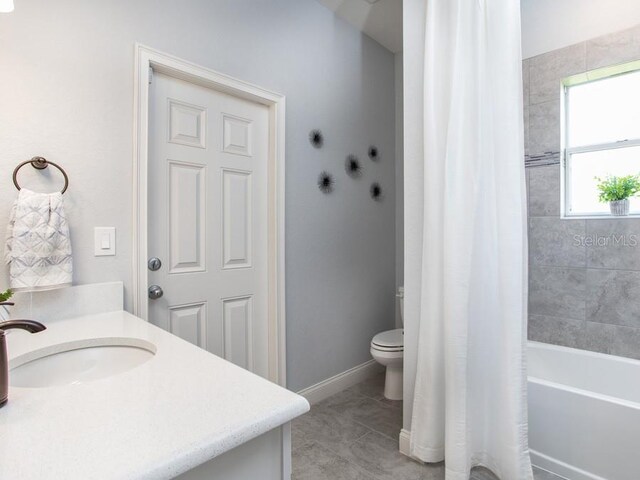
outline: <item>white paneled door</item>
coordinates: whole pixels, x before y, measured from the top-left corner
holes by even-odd
[[[149,318],[155,324],[211,352],[264,377],[268,376],[268,204],[269,113],[266,106],[157,73],[151,79],[149,106],[149,223],[148,236],[149,270]]]

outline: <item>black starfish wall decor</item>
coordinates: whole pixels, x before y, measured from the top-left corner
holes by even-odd
[[[378,201],[382,200],[382,188],[378,182],[375,182],[371,184],[370,189],[370,193],[371,197],[374,201]]]
[[[319,175],[317,183],[319,190],[327,195],[333,191],[335,182],[332,174],[324,171]]]
[[[357,156],[351,154],[346,157],[345,164],[345,170],[348,175],[352,178],[359,178],[362,174],[362,167],[360,161]]]
[[[324,137],[322,133],[319,129],[313,129],[309,134],[309,140],[310,142],[313,147],[318,149],[322,147],[324,143]]]
[[[377,161],[379,158],[379,152],[377,147],[372,145],[373,146],[370,146],[368,150],[368,154],[369,158],[373,161]]]

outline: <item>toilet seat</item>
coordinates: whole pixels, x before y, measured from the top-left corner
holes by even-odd
[[[370,343],[370,354],[376,362],[385,368],[384,398],[400,402],[403,398],[403,386],[404,382],[403,375],[404,351],[404,332],[402,328],[385,331],[374,336]],[[399,287],[397,296],[400,308],[400,318],[402,321],[404,314],[404,287]]]
[[[378,351],[387,352],[402,352],[404,349],[404,333],[402,328],[382,332],[373,337],[371,344],[371,348]]]

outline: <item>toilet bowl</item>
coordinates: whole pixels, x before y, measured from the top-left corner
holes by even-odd
[[[403,358],[404,354],[403,329],[399,328],[382,332],[374,336],[371,342],[370,351],[371,355],[377,362],[386,367],[384,395],[388,400],[402,400],[403,396]],[[400,286],[397,297],[399,298],[400,306],[401,320],[403,317],[403,302],[404,290]]]

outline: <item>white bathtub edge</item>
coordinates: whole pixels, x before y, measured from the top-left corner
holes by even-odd
[[[604,478],[590,473],[565,463],[561,461],[538,452],[534,450],[530,450],[530,456],[533,465],[563,478],[573,480],[608,480]]]
[[[545,380],[538,377],[530,376],[528,378],[528,382],[563,390],[580,395],[592,398],[633,409],[640,410],[640,403],[626,400],[620,398],[583,389],[552,381]]]
[[[560,351],[570,351],[587,357],[596,358],[611,358],[623,363],[634,365],[640,365],[640,360],[638,359],[632,358],[606,353],[599,352],[577,348],[554,344],[536,341],[532,340],[528,340],[526,345],[545,350]]]

